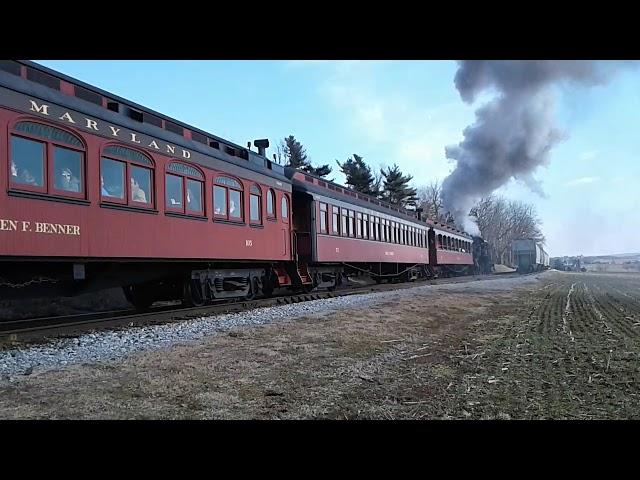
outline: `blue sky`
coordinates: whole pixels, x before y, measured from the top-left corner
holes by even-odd
[[[275,152],[275,142],[291,133],[304,144],[314,164],[330,163],[336,170],[335,159],[342,161],[355,152],[373,166],[399,165],[402,170],[413,175],[415,187],[437,179],[442,180],[454,166],[444,155],[444,146],[461,142],[463,129],[474,121],[474,111],[489,97],[485,95],[471,106],[462,102],[452,82],[458,65],[452,61],[91,61],[37,61],[42,64],[242,145],[255,138],[269,138],[272,146],[267,153]],[[541,183],[546,196],[540,197],[518,182],[512,181],[498,192],[508,197],[533,203],[541,217],[550,255],[593,254],[640,252],[640,163],[636,158],[640,149],[640,69],[630,69],[620,73],[606,85],[594,87],[560,87],[556,89],[556,119],[568,137],[551,152],[549,165],[538,168],[534,175]],[[342,183],[343,176],[336,172],[334,178]]]

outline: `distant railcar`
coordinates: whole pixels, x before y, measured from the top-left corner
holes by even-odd
[[[518,239],[513,241],[512,248],[514,263],[518,272],[523,273],[539,271],[549,268],[549,256],[544,250],[541,245],[532,239]]]

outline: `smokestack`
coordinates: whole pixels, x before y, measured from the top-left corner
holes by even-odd
[[[452,213],[457,222],[473,233],[477,232],[477,226],[468,216],[470,208],[480,199],[505,184],[512,178],[522,181],[533,191],[544,195],[540,183],[532,176],[537,167],[547,164],[551,149],[567,136],[555,127],[552,87],[563,82],[571,82],[588,86],[604,83],[615,71],[626,65],[635,65],[635,62],[602,61],[569,61],[511,60],[507,61],[487,60],[461,61],[455,77],[455,84],[464,102],[472,103],[480,93],[492,89],[497,92],[496,97],[480,107],[475,113],[476,121],[463,131],[464,140],[457,145],[447,146],[445,150],[446,157],[456,161],[456,169],[444,180],[442,196],[445,208]]]
[[[254,140],[254,146],[258,148],[258,152],[260,156],[265,156],[265,151],[267,150],[265,149],[269,147],[269,140],[267,139],[256,139],[258,140]]]

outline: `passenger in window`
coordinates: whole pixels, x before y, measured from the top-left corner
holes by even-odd
[[[18,183],[37,186],[41,186],[36,179],[27,168],[22,168],[20,172],[15,164],[12,160],[11,167],[12,181]]]
[[[106,186],[105,185],[104,177],[101,174],[101,192],[102,196],[105,196],[119,198],[123,198],[121,190],[120,185],[112,183]]]
[[[199,196],[193,194],[191,189],[187,187],[187,204],[189,209],[195,211],[201,211],[200,201]]]
[[[69,168],[63,168],[60,174],[60,188],[63,190],[73,192],[80,192],[80,183],[77,177],[74,176]]]
[[[101,192],[102,196],[111,196],[105,187],[104,182],[104,178],[101,174]]]
[[[131,190],[132,200],[135,201],[147,203],[147,200],[145,192],[139,185],[137,181],[131,176]]]
[[[239,216],[234,214],[236,211],[236,206],[234,201],[232,200],[230,200],[230,204],[229,213],[230,216]]]

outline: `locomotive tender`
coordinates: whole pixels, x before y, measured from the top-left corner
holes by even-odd
[[[197,306],[213,299],[270,295],[277,288],[305,290],[336,287],[343,276],[363,272],[378,281],[424,277],[473,270],[472,239],[468,234],[323,179],[281,166],[265,157],[268,140],[254,140],[257,151],[233,143],[85,83],[29,61],[0,61],[0,298],[76,294],[122,286],[128,299],[141,309],[160,299],[179,299]]]

